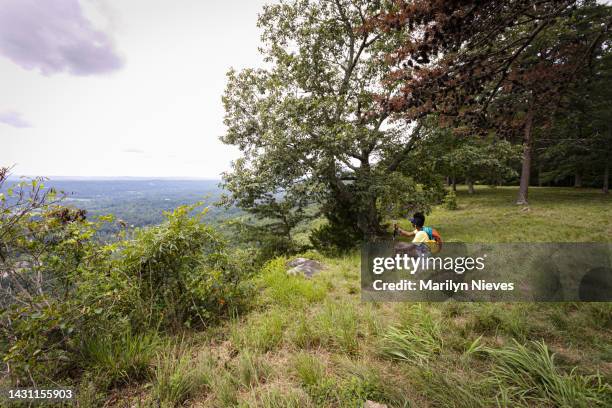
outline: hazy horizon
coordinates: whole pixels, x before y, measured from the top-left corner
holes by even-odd
[[[180,176],[106,176],[102,175],[84,176],[58,175],[50,175],[16,174],[11,174],[8,179],[10,180],[14,179],[27,178],[43,177],[50,180],[65,181],[102,181],[125,180],[141,180],[145,181],[154,180],[185,181],[221,181],[221,177],[214,178],[206,177]]]

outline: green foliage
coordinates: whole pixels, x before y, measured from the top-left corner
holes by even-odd
[[[272,310],[271,312],[253,316],[249,319],[246,327],[233,327],[231,334],[232,344],[240,349],[248,349],[253,351],[264,352],[270,351],[275,349],[283,342],[283,331],[286,326],[286,315],[279,310]]]
[[[347,354],[356,354],[359,349],[359,335],[360,331],[358,315],[353,305],[346,303],[330,301],[326,302],[321,313],[316,316],[313,322],[317,336],[320,340],[321,344],[329,348],[335,349]]]
[[[268,63],[264,69],[246,69],[239,72],[230,70],[223,100],[228,131],[222,138],[223,142],[239,147],[243,154],[233,165],[232,171],[224,174],[225,186],[230,193],[228,201],[258,217],[269,219],[269,228],[286,237],[298,223],[305,219],[307,206],[317,205],[330,224],[314,234],[313,242],[320,250],[332,245],[341,250],[357,244],[361,239],[378,235],[384,231],[380,224],[382,216],[377,205],[378,195],[399,170],[401,164],[407,160],[417,132],[391,121],[388,114],[372,115],[380,106],[376,95],[383,93],[389,98],[395,89],[395,83],[382,81],[392,69],[377,58],[395,42],[401,40],[401,36],[378,36],[361,29],[375,6],[364,0],[351,2],[326,0],[318,1],[292,0],[266,6],[259,17],[258,23],[263,32],[261,52]]]
[[[201,356],[194,359],[179,346],[181,345],[175,345],[165,353],[157,355],[152,397],[158,406],[163,407],[175,407],[182,406],[185,401],[196,394],[204,388],[208,387],[212,384],[214,363],[208,356]]]
[[[505,399],[510,399],[514,404],[532,402],[538,404],[550,401],[556,406],[563,407],[577,407],[608,406],[612,401],[612,387],[603,381],[602,377],[598,375],[586,376],[578,374],[573,370],[567,374],[561,373],[554,363],[554,355],[550,353],[544,342],[531,342],[529,348],[514,341],[512,345],[499,349],[487,348],[486,352],[494,358],[497,364],[493,371],[493,375],[500,385]]]
[[[0,273],[3,279],[0,295],[0,348],[12,382],[19,385],[39,385],[73,375],[79,368],[101,373],[113,384],[140,380],[145,376],[155,341],[148,333],[152,330],[169,330],[210,324],[244,305],[248,288],[243,282],[250,270],[239,266],[240,258],[233,258],[215,231],[203,223],[202,214],[192,215],[197,205],[181,207],[165,215],[166,221],[157,227],[135,231],[129,239],[104,245],[94,238],[102,223],[110,221],[112,217],[104,217],[96,222],[88,221],[84,211],[60,206],[51,200],[52,194],[44,194],[39,179],[28,184],[22,183],[9,191],[0,205],[0,234],[3,238],[0,260]],[[5,180],[0,176],[0,186]]]
[[[265,382],[266,378],[270,375],[271,368],[264,358],[260,355],[255,354],[245,349],[240,355],[238,359],[238,363],[236,369],[236,375],[242,385],[246,388],[252,387],[259,383]]]
[[[290,232],[285,234],[280,233],[270,226],[269,221],[265,220],[250,221],[244,217],[237,219],[229,220],[225,224],[231,232],[231,237],[233,244],[242,248],[250,254],[249,258],[244,259],[245,263],[252,265],[253,269],[257,269],[265,264],[265,262],[278,256],[297,253],[305,249],[303,244],[298,243],[293,230],[297,228],[297,224],[292,227]]]
[[[439,354],[442,350],[442,344],[441,329],[438,323],[428,316],[424,316],[422,320],[411,325],[406,325],[398,327],[390,327],[383,337],[382,346],[381,350],[383,355],[391,359],[418,364],[422,364],[428,360],[434,355]]]
[[[457,201],[457,197],[455,192],[451,190],[445,196],[442,205],[448,210],[457,210],[458,206]]]
[[[12,381],[18,384],[30,384],[69,374],[78,360],[78,351],[83,339],[101,330],[111,333],[125,329],[127,321],[122,309],[127,310],[135,304],[134,291],[122,273],[112,268],[112,253],[115,247],[111,245],[101,245],[92,239],[102,221],[94,223],[87,220],[83,211],[60,206],[41,190],[42,184],[33,180],[28,191],[23,182],[12,189],[13,201],[1,204],[0,232],[6,239],[3,246],[4,253],[0,259],[0,271],[4,281],[0,293],[0,301],[4,307],[0,315],[0,345],[4,362],[8,364]],[[18,217],[10,215],[13,208],[19,208]],[[58,361],[48,365],[49,360]]]
[[[286,258],[278,258],[267,263],[261,270],[261,282],[266,295],[272,303],[288,307],[297,306],[301,306],[305,303],[311,303],[318,302],[324,299],[326,294],[325,288],[321,282],[311,279],[307,279],[302,276],[288,276],[286,272]]]
[[[288,390],[280,387],[273,387],[271,388],[259,393],[249,404],[241,405],[239,406],[246,408],[256,406],[262,408],[307,408],[313,406],[305,395],[298,390],[292,389]]]
[[[459,147],[454,149],[442,156],[441,160],[447,161],[447,165],[451,173],[455,177],[462,177],[473,182],[478,181],[494,185],[498,185],[517,176],[518,174],[515,168],[520,159],[521,151],[521,146],[514,145],[505,140],[469,140],[471,141],[462,143]]]
[[[325,365],[315,355],[300,353],[294,357],[293,365],[300,384],[305,388],[313,401],[318,406],[334,406],[353,407],[362,406],[365,401],[369,399],[381,402],[398,402],[401,398],[386,385],[377,370],[370,365],[358,360],[343,359],[339,361],[340,368],[339,372],[333,375],[327,371]]]
[[[138,322],[145,322],[149,325],[159,325],[177,328],[183,325],[203,325],[228,313],[230,307],[235,307],[239,305],[244,294],[241,279],[240,267],[233,264],[218,234],[210,227],[201,222],[203,214],[189,215],[197,206],[180,206],[171,213],[166,213],[167,220],[162,225],[136,231],[133,240],[124,242],[122,246],[123,257],[120,266],[129,275],[137,280],[141,298],[147,306]]]
[[[234,376],[225,370],[215,376],[211,384],[211,389],[213,389],[215,393],[215,407],[236,407],[238,403],[237,395],[238,391],[238,385]]]
[[[494,403],[496,402],[491,396],[491,383],[486,379],[474,379],[467,376],[465,372],[459,373],[446,372],[440,367],[419,366],[414,376],[419,387],[432,403],[432,406],[441,407],[456,407],[485,408],[496,406],[502,407],[515,406],[511,404],[507,405]]]
[[[101,334],[95,337],[85,339],[80,349],[81,366],[94,373],[100,380],[105,382],[103,386],[110,387],[137,381],[144,379],[149,375],[151,366],[159,345],[159,340],[156,334],[132,334],[129,330],[125,333],[113,336]]]
[[[301,384],[306,387],[312,387],[322,382],[325,378],[325,367],[318,358],[310,354],[304,353],[299,353],[294,357],[293,366]]]
[[[309,237],[312,246],[319,252],[329,255],[339,255],[345,253],[354,248],[357,244],[363,240],[362,234],[356,230],[355,226],[350,224],[345,224],[338,222],[329,221],[317,227],[312,230]]]
[[[413,178],[405,176],[399,173],[394,173],[385,177],[385,181],[380,183],[377,193],[379,212],[388,218],[395,219],[405,218],[415,212],[429,213],[432,206],[438,203],[442,197],[443,191],[441,184],[431,181],[430,187],[426,190],[421,184],[417,184]]]

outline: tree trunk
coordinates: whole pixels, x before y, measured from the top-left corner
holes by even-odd
[[[451,185],[451,180],[449,176],[446,176],[446,184],[449,188]]]
[[[367,199],[366,208],[360,211],[358,215],[358,228],[363,232],[365,240],[368,241],[374,240],[383,234],[383,230],[380,224],[380,221],[376,205],[376,198]]]
[[[466,183],[468,187],[468,192],[469,194],[473,194],[475,193],[474,184],[471,178],[467,177],[469,178],[466,178]]]
[[[532,146],[533,142],[532,133],[534,113],[533,110],[533,104],[530,103],[527,113],[524,128],[523,153],[519,191],[516,204],[521,205],[528,205],[528,190],[530,178],[530,174],[532,154]]]
[[[582,186],[582,176],[580,172],[581,171],[576,171],[575,175],[574,186],[576,188],[581,188]]]
[[[606,160],[605,168],[604,172],[604,176],[602,192],[605,194],[608,194],[609,192],[609,161]]]
[[[451,184],[452,182],[452,188],[453,192],[456,192],[457,190],[456,180],[455,176],[452,176]]]

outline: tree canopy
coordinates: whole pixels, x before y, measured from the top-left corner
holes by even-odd
[[[266,69],[246,69],[240,72],[230,71],[224,101],[228,132],[222,138],[223,142],[238,146],[244,155],[233,164],[233,170],[224,175],[225,186],[231,194],[230,201],[260,217],[274,218],[280,221],[286,235],[303,214],[305,206],[316,203],[331,223],[345,227],[342,233],[357,237],[381,233],[378,195],[390,181],[389,174],[397,171],[410,152],[419,126],[390,121],[388,114],[374,114],[380,95],[392,95],[393,89],[383,82],[390,73],[390,67],[380,63],[381,56],[399,44],[401,36],[391,39],[362,29],[372,11],[369,1],[326,0],[322,1],[292,0],[265,7],[258,24],[263,31],[261,51],[267,63]],[[413,179],[404,178],[405,189],[415,190]]]

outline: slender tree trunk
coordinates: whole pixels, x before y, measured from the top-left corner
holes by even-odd
[[[475,193],[474,184],[471,178],[467,177],[469,178],[466,178],[466,183],[468,187],[468,192],[469,194],[473,194]]]
[[[528,109],[525,122],[524,129],[523,152],[521,173],[519,191],[516,204],[521,205],[528,205],[528,190],[530,178],[530,173],[531,167],[533,138],[532,136],[534,112],[533,111],[533,103],[531,102]]]
[[[452,177],[452,182],[451,180],[452,185],[452,189],[455,193],[457,190],[456,179],[454,175]]]
[[[446,184],[449,188],[451,185],[451,181],[449,176],[446,176]]]
[[[608,194],[609,192],[609,161],[606,160],[605,168],[604,172],[604,176],[602,192],[605,194]]]
[[[574,187],[577,188],[581,188],[582,186],[582,176],[580,172],[581,171],[576,171],[575,176],[574,183]]]

